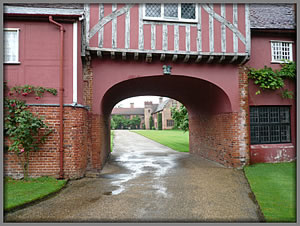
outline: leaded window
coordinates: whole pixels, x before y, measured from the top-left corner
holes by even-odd
[[[167,120],[167,127],[173,127],[174,125],[174,120]]]
[[[291,142],[290,113],[290,108],[285,106],[260,106],[258,107],[250,107],[250,130],[251,144],[259,144],[280,143],[286,143]]]
[[[281,63],[281,62],[286,60],[291,61],[293,60],[292,51],[292,42],[276,41],[272,41],[271,40],[272,62],[277,62]]]
[[[144,19],[155,19],[171,21],[179,21],[196,22],[196,4],[192,3],[186,3],[182,4],[172,3],[159,4],[151,3],[146,3],[144,6]]]
[[[15,28],[5,28],[4,31],[4,63],[19,63],[19,29]]]

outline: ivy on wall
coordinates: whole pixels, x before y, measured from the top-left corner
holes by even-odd
[[[9,89],[8,93],[9,97],[4,98],[4,136],[8,138],[11,142],[7,150],[10,151],[14,151],[19,159],[23,167],[24,179],[28,178],[29,159],[30,152],[39,150],[39,145],[45,143],[46,137],[53,131],[42,121],[44,120],[37,115],[39,114],[34,114],[29,110],[25,100],[20,99],[19,95],[26,97],[33,93],[37,100],[41,98],[45,92],[48,92],[55,96],[57,93],[56,89],[50,88],[38,87],[30,85],[25,85],[23,86],[15,86]],[[4,89],[6,92],[8,88],[4,82]]]
[[[290,79],[295,80],[296,78],[296,63],[292,61],[288,61],[281,64],[281,69],[279,70],[274,70],[270,67],[266,66],[262,69],[249,68],[248,73],[248,77],[253,80],[255,84],[259,86],[260,89],[256,92],[257,95],[261,93],[262,90],[276,90],[281,89],[281,94],[282,98],[286,98],[290,99],[294,98],[294,94],[293,92],[289,90],[284,88],[285,86],[285,81],[286,79]]]

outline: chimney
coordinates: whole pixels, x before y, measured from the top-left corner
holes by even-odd
[[[163,97],[159,97],[159,104],[161,104],[163,100]]]
[[[134,108],[134,103],[130,103],[130,108]]]
[[[145,101],[144,103],[144,107],[147,108],[151,108],[153,104],[152,105],[152,101]]]

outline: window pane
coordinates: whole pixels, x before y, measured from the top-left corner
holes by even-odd
[[[164,17],[174,18],[178,18],[178,4],[164,4]]]
[[[281,125],[281,135],[280,133],[281,137],[281,141],[284,142],[289,142],[291,141],[290,136],[290,126],[288,125]]]
[[[259,119],[260,123],[269,123],[269,113],[268,108],[264,107],[262,108],[260,108],[259,111]]]
[[[259,143],[259,126],[250,126],[250,131],[251,143]]]
[[[259,117],[258,108],[250,108],[250,123],[259,123]]]
[[[276,60],[274,61],[287,60],[292,60],[291,57],[291,51],[292,51],[290,47],[291,47],[290,43],[286,42],[273,42],[271,43],[272,51],[272,59]]]
[[[279,108],[277,107],[270,107],[270,123],[279,123]]]
[[[193,19],[197,18],[195,16],[195,4],[190,4],[190,3],[188,4],[181,4],[181,18],[186,19]]]
[[[289,123],[290,121],[289,112],[289,108],[287,107],[281,107],[280,112],[280,122],[283,123]]]
[[[259,131],[260,141],[262,143],[266,143],[270,142],[270,137],[269,126],[265,125],[264,126],[260,126],[259,130],[261,131]]]
[[[18,61],[18,38],[17,31],[11,31],[5,30],[4,33],[4,62],[14,62]]]
[[[150,4],[146,4],[145,16],[152,17],[161,17],[161,4],[154,4],[150,3],[152,4],[148,3]]]
[[[276,143],[280,142],[280,126],[278,125],[274,125],[270,126],[270,139],[271,143]]]

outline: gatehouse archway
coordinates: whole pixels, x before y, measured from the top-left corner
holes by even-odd
[[[93,121],[92,125],[94,133],[92,138],[98,142],[93,142],[93,148],[94,162],[92,165],[97,168],[101,168],[103,163],[110,153],[110,115],[113,108],[117,103],[124,99],[136,96],[151,95],[164,96],[177,100],[185,105],[189,112],[190,128],[190,153],[199,155],[203,157],[220,163],[228,167],[239,167],[247,163],[249,153],[244,140],[240,140],[241,134],[245,132],[246,128],[239,128],[240,121],[239,102],[239,88],[237,71],[227,66],[223,66],[225,72],[229,72],[231,77],[236,84],[230,87],[228,82],[216,77],[215,66],[211,68],[205,64],[203,67],[207,73],[206,75],[194,71],[191,76],[186,73],[169,75],[153,74],[148,73],[157,70],[157,65],[149,65],[149,70],[144,71],[139,75],[136,73],[140,70],[138,62],[134,67],[128,68],[128,64],[124,64],[124,70],[120,67],[118,72],[114,73],[102,64],[100,66],[96,63],[93,69]],[[100,78],[97,82],[97,77],[101,78],[102,83],[100,86]],[[96,73],[101,71],[101,76]],[[181,65],[175,65],[180,68]],[[106,77],[110,79],[105,80]]]

